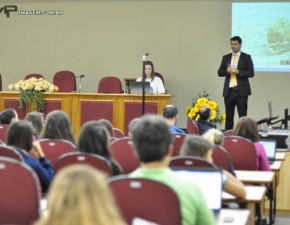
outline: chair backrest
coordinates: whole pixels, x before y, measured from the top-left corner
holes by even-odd
[[[39,142],[44,153],[46,157],[51,163],[52,167],[54,167],[56,162],[60,156],[61,156],[66,153],[74,152],[76,147],[75,145],[68,141],[64,140],[46,139],[42,139],[44,140],[40,140]]]
[[[229,136],[224,138],[224,143],[223,147],[227,150],[231,162],[236,170],[257,170],[256,161],[256,150],[254,144],[249,140],[242,137],[234,136]]]
[[[172,157],[173,156],[179,156],[179,153],[185,137],[188,135],[185,134],[178,133],[174,134],[174,142],[173,144],[174,148]]]
[[[164,80],[163,75],[159,74],[161,73],[155,72],[155,76],[159,77],[162,81],[163,83],[164,86]]]
[[[227,151],[221,146],[215,146],[213,150],[213,152],[212,156],[214,164],[219,167],[224,169],[225,170],[230,171],[230,165],[229,167],[230,161]]]
[[[224,137],[228,136],[232,136],[233,134],[233,130],[227,130],[223,132]]]
[[[33,169],[24,163],[16,160],[4,157],[0,157],[0,176],[1,180],[0,191],[1,195],[0,196],[0,224],[33,224],[38,218],[40,214],[40,200],[41,198],[39,181],[37,176]]]
[[[37,78],[37,79],[41,78],[45,79],[44,78],[41,74],[29,74],[25,76],[24,80],[27,80],[33,77]]]
[[[210,162],[204,159],[199,157],[187,156],[175,156],[177,157],[172,157],[170,163],[170,167],[197,167],[201,168],[204,167],[218,169],[217,166]]]
[[[146,179],[136,178],[112,178],[108,180],[108,184],[111,190],[123,217],[128,224],[132,224],[133,218],[141,218],[158,224],[175,225],[181,225],[181,218],[180,205],[178,197],[176,193],[169,187],[163,184],[156,181]]]
[[[6,143],[6,134],[9,128],[9,125],[1,124],[0,125],[0,140],[4,143]]]
[[[23,158],[19,152],[15,149],[9,146],[4,145],[0,144],[0,157],[6,157],[11,158],[17,160],[21,162],[23,162]]]
[[[121,130],[117,128],[113,128],[114,136],[114,137],[118,138],[122,138],[126,136],[125,135]]]
[[[139,167],[140,164],[131,145],[131,138],[125,138],[127,137],[118,139],[111,143],[111,150],[113,154],[115,159],[120,165],[123,169],[123,173],[126,174],[128,174],[135,170],[135,169]]]
[[[75,152],[71,152],[73,153],[67,153],[61,156],[57,161],[54,168],[56,174],[63,168],[70,165],[77,164],[86,164],[91,166],[105,173],[109,176],[112,176],[112,169],[110,164],[108,160],[107,160],[103,157],[95,154],[89,153]]]
[[[76,80],[75,75],[73,72],[69,71],[60,71],[56,73],[53,78],[53,84],[57,86],[59,88],[59,92],[72,92],[76,91]]]
[[[99,82],[98,89],[98,93],[122,93],[122,85],[120,79],[116,77],[108,76],[110,77],[105,77],[100,80]]]
[[[187,133],[189,134],[193,134],[200,135],[199,129],[197,124],[195,120],[189,119],[187,121]]]

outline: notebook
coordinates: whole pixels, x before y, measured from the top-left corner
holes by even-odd
[[[142,82],[136,81],[130,81],[129,83],[130,93],[133,94],[142,94]],[[150,87],[150,82],[145,82],[145,94],[151,94]]]
[[[212,209],[216,217],[217,219],[217,217],[222,205],[222,174],[220,170],[212,168],[203,168],[181,167],[171,167],[172,171],[180,177],[183,177],[183,179],[187,180],[194,183],[197,187],[199,187],[202,192],[206,202],[209,208]]]
[[[277,141],[274,139],[260,139],[259,141],[263,146],[265,150],[268,160],[268,161],[270,165],[275,161],[276,151],[276,145]]]

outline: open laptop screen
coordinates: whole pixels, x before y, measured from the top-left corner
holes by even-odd
[[[136,81],[130,81],[129,83],[130,93],[133,94],[142,94],[143,87],[142,86],[142,82]],[[144,82],[145,88],[145,94],[151,94],[150,86],[150,82]]]
[[[171,167],[172,171],[180,177],[184,179],[194,183],[197,187],[199,187],[202,192],[208,207],[215,211],[219,210],[221,208],[222,200],[222,174],[220,170],[212,169],[199,168],[179,167]]]
[[[260,139],[259,141],[263,146],[265,150],[268,160],[272,160],[275,159],[276,151],[276,140],[274,139]]]

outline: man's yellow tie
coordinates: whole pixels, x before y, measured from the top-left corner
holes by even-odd
[[[236,74],[234,73],[231,74],[230,82],[232,86],[237,86],[237,81]],[[233,64],[236,65],[237,65],[237,54],[234,54],[233,60]]]

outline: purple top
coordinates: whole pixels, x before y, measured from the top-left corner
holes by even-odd
[[[254,142],[254,143],[256,150],[256,160],[257,170],[262,171],[271,171],[268,160],[265,150],[262,144],[258,142]]]

